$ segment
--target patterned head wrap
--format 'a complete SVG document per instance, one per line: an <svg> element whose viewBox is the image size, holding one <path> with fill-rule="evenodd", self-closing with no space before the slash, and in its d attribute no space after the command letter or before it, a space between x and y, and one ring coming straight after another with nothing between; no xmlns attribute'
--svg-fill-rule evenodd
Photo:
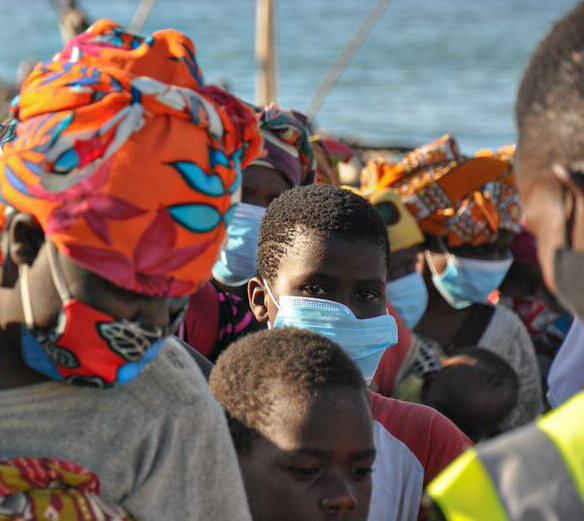
<svg viewBox="0 0 584 521"><path fill-rule="evenodd" d="M120 508L105 504L99 496L100 483L97 476L80 465L55 458L17 458L8 460L0 461L0 521L32 520L77 521L130 521L131 517Z"/></svg>
<svg viewBox="0 0 584 521"><path fill-rule="evenodd" d="M254 161L253 165L265 166L276 170L281 173L292 186L302 186L315 183L316 171L316 161L310 141L310 135L307 125L307 118L302 114L292 110L283 110L273 104L268 107L260 108L259 123L264 139L264 154Z"/></svg>
<svg viewBox="0 0 584 521"><path fill-rule="evenodd" d="M113 21L101 20L75 38L50 62L38 64L24 83L19 97L12 104L17 124L0 157L0 197L9 205L36 216L45 232L62 253L118 285L137 292L155 295L191 293L208 278L225 234L225 224L232 212L232 197L240 188L241 168L253 160L261 148L262 139L252 111L240 101L220 89L204 85L191 40L176 30L162 30L145 39L125 32Z"/></svg>
<svg viewBox="0 0 584 521"><path fill-rule="evenodd" d="M353 149L341 142L335 139L318 135L315 135L310 138L317 164L317 174L316 183L330 184L334 186L340 186L341 183L338 171L338 164L342 162L348 162L354 155Z"/></svg>
<svg viewBox="0 0 584 521"><path fill-rule="evenodd" d="M473 158L466 158L460 154L456 141L448 134L438 140L415 150L407 155L401 163L389 163L381 161L372 161L366 167L361 178L368 183L376 182L378 187L390 187L397 191L405 205L415 218L424 233L446 239L448 246L477 245L492 242L496 239L499 230L507 230L516 233L521 229L521 209L512 171L512 160L514 147L507 147L495 152L488 150L482 151Z"/></svg>

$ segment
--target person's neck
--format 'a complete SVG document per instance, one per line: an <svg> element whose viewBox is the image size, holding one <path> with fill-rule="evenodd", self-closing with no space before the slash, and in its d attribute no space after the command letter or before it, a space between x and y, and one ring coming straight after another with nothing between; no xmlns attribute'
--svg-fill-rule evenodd
<svg viewBox="0 0 584 521"><path fill-rule="evenodd" d="M0 289L0 391L34 384L46 381L46 377L28 368L23 361L20 348L21 338L21 329L23 318L20 294L13 289Z"/></svg>

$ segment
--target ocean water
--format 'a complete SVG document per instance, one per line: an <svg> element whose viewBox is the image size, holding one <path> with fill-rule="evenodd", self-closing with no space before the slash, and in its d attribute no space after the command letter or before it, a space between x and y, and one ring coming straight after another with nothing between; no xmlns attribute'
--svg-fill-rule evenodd
<svg viewBox="0 0 584 521"><path fill-rule="evenodd" d="M519 80L530 54L554 22L578 2L572 0L393 0L343 74L318 113L315 124L338 134L352 135L380 143L416 146L448 132L456 136L463 150L469 153L484 147L497 147L515 140L513 108ZM328 68L350 39L375 0L278 0L280 105L305 110ZM227 81L236 95L254 101L254 56L255 0L158 0L142 32L146 34L164 27L174 27L188 33L196 43L199 62L208 82ZM55 13L49 0L0 0L0 78L13 79L18 63L25 58L48 59L61 45ZM106 17L128 24L140 0L78 0L91 19Z"/></svg>

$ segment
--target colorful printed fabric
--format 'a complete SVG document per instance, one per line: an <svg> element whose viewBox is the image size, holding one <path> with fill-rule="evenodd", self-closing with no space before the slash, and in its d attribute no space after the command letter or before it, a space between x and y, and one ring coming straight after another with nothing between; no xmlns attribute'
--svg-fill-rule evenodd
<svg viewBox="0 0 584 521"><path fill-rule="evenodd" d="M99 480L96 475L79 465L55 458L18 458L0 461L0 521L130 521L131 517L119 508L107 505L99 498Z"/></svg>
<svg viewBox="0 0 584 521"><path fill-rule="evenodd" d="M390 247L392 253L403 250L424 242L424 237L416 221L402 202L397 192L392 189L385 188L375 190L366 196L381 215L387 228Z"/></svg>
<svg viewBox="0 0 584 521"><path fill-rule="evenodd" d="M191 296L188 309L183 324L181 338L188 343L209 360L214 363L223 351L238 338L252 332L265 329L265 325L258 323L250 309L247 299L221 289L218 285L208 282L195 294Z"/></svg>
<svg viewBox="0 0 584 521"><path fill-rule="evenodd" d="M13 103L13 114L17 122L13 137L4 143L0 164L0 196L7 204L34 215L60 251L96 273L122 287L141 293L156 295L191 293L210 276L233 208L232 198L239 190L242 168L255 158L261 147L262 139L252 110L234 97L216 87L204 85L192 41L176 30L162 30L145 39L125 32L113 21L101 20L73 40L50 62L38 64L24 83L19 97Z"/></svg>
<svg viewBox="0 0 584 521"><path fill-rule="evenodd" d="M264 139L264 153L252 164L269 167L276 170L283 175L292 187L307 185L313 183L316 177L316 161L310 139L310 135L305 115L292 110L283 110L273 104L260 110L259 123Z"/></svg>
<svg viewBox="0 0 584 521"><path fill-rule="evenodd" d="M349 147L343 143L335 139L317 135L315 135L310 138L317 164L317 168L316 183L322 183L329 184L340 187L341 183L338 171L338 164L342 162L349 162L354 155L354 151Z"/></svg>
<svg viewBox="0 0 584 521"><path fill-rule="evenodd" d="M493 242L501 229L517 233L521 227L521 209L512 171L512 158L514 147L506 147L498 151L482 151L473 158L466 158L460 154L456 141L448 134L436 141L410 152L400 163L390 163L378 160L369 163L362 174L362 181L366 187L386 188L390 187L396 190L407 208L416 219L422 231L427 234L444 238L449 246L476 245Z"/></svg>

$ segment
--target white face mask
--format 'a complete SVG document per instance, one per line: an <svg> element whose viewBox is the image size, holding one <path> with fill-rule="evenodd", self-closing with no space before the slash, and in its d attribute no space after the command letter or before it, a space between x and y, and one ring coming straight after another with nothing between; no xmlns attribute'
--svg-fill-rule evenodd
<svg viewBox="0 0 584 521"><path fill-rule="evenodd" d="M268 284L264 280L264 285L270 297L278 309L278 313L273 327L291 326L309 330L322 335L337 343L351 358L360 369L365 381L369 384L375 373L383 355L387 348L396 344L398 340L397 327L395 319L387 313L375 317L364 319L358 319L348 307L338 302L323 299L307 297L281 296L278 303L274 297Z"/></svg>
<svg viewBox="0 0 584 521"><path fill-rule="evenodd" d="M486 303L491 292L497 289L505 277L513 261L512 257L500 260L493 260L473 259L456 256L449 254L446 269L441 273L437 273L428 252L426 252L426 259L432 273L432 280L436 288L447 302L456 309L462 309L469 306L473 303Z"/></svg>
<svg viewBox="0 0 584 521"><path fill-rule="evenodd" d="M221 251L219 259L215 264L212 271L214 279L228 286L235 287L247 283L256 273L256 262L259 233L261 221L266 209L262 207L246 203L238 203L233 217L227 227L227 242L225 248Z"/></svg>
<svg viewBox="0 0 584 521"><path fill-rule="evenodd" d="M428 303L428 291L423 277L419 272L415 271L414 272L389 282L386 286L386 294L387 298L395 308L408 327L412 329L416 326L426 311Z"/></svg>

